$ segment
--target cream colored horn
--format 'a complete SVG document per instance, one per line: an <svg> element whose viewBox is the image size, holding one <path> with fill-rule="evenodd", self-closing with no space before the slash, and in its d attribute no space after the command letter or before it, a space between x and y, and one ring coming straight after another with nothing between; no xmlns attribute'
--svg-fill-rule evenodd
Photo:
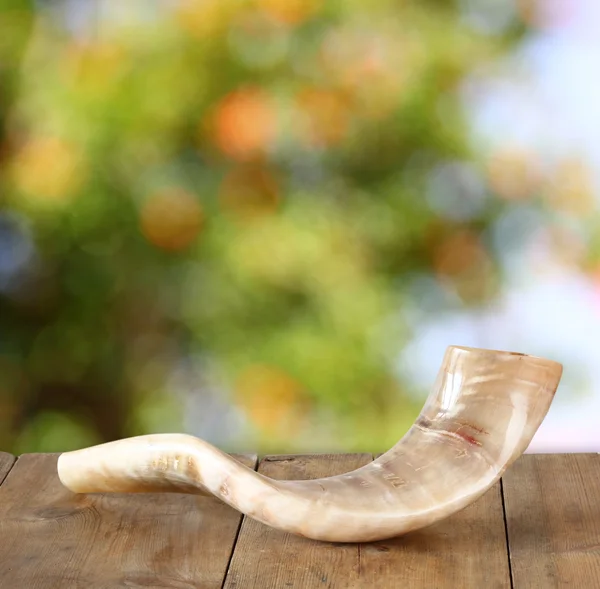
<svg viewBox="0 0 600 589"><path fill-rule="evenodd" d="M385 454L365 466L346 474L308 481L281 481L268 478L246 467L206 442L188 435L164 434L135 437L62 454L57 462L60 481L70 490L78 493L113 492L161 492L210 493L246 515L275 528L317 540L340 542L366 542L394 537L431 524L466 507L485 493L526 449L547 413L562 375L562 366L553 361L521 354L453 346L448 348L435 385L419 417L403 438Z"/></svg>

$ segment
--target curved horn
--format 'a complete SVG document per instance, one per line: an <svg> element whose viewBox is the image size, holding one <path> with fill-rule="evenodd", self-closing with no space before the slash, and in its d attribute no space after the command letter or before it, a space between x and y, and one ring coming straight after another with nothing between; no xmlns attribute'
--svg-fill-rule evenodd
<svg viewBox="0 0 600 589"><path fill-rule="evenodd" d="M151 492L162 491L212 494L241 512L267 525L318 540L341 542L363 542L386 539L429 525L462 509L484 494L501 476L508 466L524 452L547 413L562 375L562 365L552 361L521 354L452 346L448 348L435 385L419 417L402 439L386 453L367 465L347 474L306 481L281 481L268 478L244 466L208 443L191 436L176 434L149 435L126 439L62 454L58 462L58 473L63 485L75 492Z"/></svg>

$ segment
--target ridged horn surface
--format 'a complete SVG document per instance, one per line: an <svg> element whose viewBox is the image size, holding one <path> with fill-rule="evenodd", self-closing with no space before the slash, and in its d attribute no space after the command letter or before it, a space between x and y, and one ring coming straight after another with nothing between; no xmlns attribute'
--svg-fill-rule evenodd
<svg viewBox="0 0 600 589"><path fill-rule="evenodd" d="M521 354L452 346L447 350L435 384L418 418L403 438L387 452L369 464L346 474L308 481L281 481L268 478L244 466L207 442L183 434L162 434L134 437L62 454L58 462L58 474L63 484L72 491L80 493L133 492L159 492L210 493L246 515L272 527L317 540L340 542L368 542L397 536L434 523L466 507L485 493L526 449L547 413L562 375L562 365L553 361Z"/></svg>

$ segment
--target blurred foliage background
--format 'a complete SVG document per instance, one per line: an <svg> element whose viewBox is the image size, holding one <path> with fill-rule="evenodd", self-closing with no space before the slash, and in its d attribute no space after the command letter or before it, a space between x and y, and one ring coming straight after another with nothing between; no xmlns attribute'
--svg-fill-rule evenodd
<svg viewBox="0 0 600 589"><path fill-rule="evenodd" d="M38 2L0 0L0 448L9 451L59 451L127 436L160 431L188 431L228 449L271 451L380 450L390 446L404 433L421 408L422 398L397 358L419 328L419 319L449 308L477 309L493 303L505 283L502 248L518 253L527 231L519 220L534 215L560 253L568 256L561 215L590 215L590 197L584 170L575 160L542 170L528 153L510 146L494 151L473 136L465 101L469 81L490 72L535 23L534 2L521 2L499 30L484 30L465 16L467 3L450 0L344 0L225 0ZM499 222L503 224L504 243L497 239Z"/></svg>

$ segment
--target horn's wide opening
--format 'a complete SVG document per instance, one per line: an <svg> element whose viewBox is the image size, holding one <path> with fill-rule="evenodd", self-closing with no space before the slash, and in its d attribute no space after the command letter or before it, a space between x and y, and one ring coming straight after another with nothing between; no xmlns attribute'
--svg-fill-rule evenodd
<svg viewBox="0 0 600 589"><path fill-rule="evenodd" d="M562 364L554 360L520 352L498 350L479 348L464 346L456 346L452 345L448 347L448 351L455 351L459 353L469 353L477 356L494 355L498 357L522 357L534 362L541 363L558 368L562 371Z"/></svg>
<svg viewBox="0 0 600 589"><path fill-rule="evenodd" d="M533 357L529 354L517 352L502 350L487 349L481 348L476 348L464 346L454 346L454 345L449 348L465 351L483 354L502 354L514 356Z"/></svg>

